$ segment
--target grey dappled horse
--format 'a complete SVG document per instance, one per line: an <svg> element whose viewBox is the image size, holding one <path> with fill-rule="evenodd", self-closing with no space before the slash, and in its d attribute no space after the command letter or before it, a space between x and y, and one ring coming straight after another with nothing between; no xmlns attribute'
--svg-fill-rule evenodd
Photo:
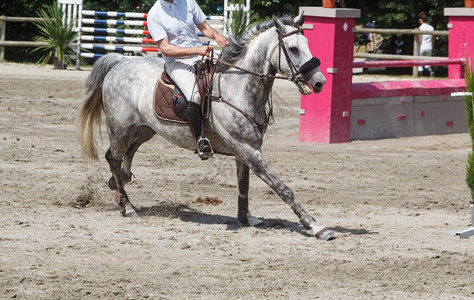
<svg viewBox="0 0 474 300"><path fill-rule="evenodd" d="M254 225L262 221L251 216L248 207L249 169L270 186L293 210L307 230L311 229L316 237L328 240L334 233L320 225L295 200L294 194L270 169L262 154L261 148L269 117L266 109L277 70L281 70L296 84L301 94L319 93L326 81L319 69L319 60L311 55L307 40L301 33L299 27L302 16L294 19L287 17L276 18L252 27L240 38L232 39L229 47L225 48L221 58L226 64L220 63L214 78L214 95L219 94L219 99L213 99L209 117L204 123L205 134L210 140L216 153L236 156L236 162L239 193L238 200L238 219L241 223ZM95 137L95 126L100 125L102 108L105 114L107 129L111 144L105 155L113 175L109 182L109 187L116 192L116 202L126 210L133 208L123 186L130 181L133 156L141 144L151 139L156 133L177 146L194 151L196 144L188 125L169 122L158 119L153 112L153 95L158 76L162 71L161 64L156 58L127 58L118 54L108 54L98 60L94 66L86 82L87 97L84 102L78 121L79 134L83 157L98 159Z"/></svg>

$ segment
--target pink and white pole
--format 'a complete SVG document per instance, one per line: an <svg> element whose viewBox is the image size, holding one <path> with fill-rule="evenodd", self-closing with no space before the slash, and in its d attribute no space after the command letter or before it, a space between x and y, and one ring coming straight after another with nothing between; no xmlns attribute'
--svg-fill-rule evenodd
<svg viewBox="0 0 474 300"><path fill-rule="evenodd" d="M465 58L466 62L468 61L468 56L471 56L471 60L474 60L474 8L465 8L458 7L454 8L444 8L444 15L449 17L449 21L448 25L449 35L448 54L450 59ZM450 65L448 68L448 79L454 79L463 78L464 73L461 65Z"/></svg>
<svg viewBox="0 0 474 300"><path fill-rule="evenodd" d="M299 12L304 12L304 35L309 39L309 46L313 55L321 59L320 69L328 81L320 94L313 94L301 97L300 130L299 137L301 141L328 143L350 142L350 113L351 109L353 52L354 34L352 30L355 26L355 19L360 17L360 9L344 9L340 8L330 9L319 7L300 7Z"/></svg>

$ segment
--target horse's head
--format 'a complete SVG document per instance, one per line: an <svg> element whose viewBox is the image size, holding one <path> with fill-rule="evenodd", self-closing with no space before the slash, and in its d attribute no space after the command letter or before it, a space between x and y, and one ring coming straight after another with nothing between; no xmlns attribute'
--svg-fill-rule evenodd
<svg viewBox="0 0 474 300"><path fill-rule="evenodd" d="M299 89L300 93L306 95L312 92L319 93L326 82L326 80L319 68L320 62L318 58L313 57L309 49L307 38L303 36L299 27L303 18L302 14L295 18L293 25L286 25L274 16L273 19L278 37L278 45L272 57L272 65L276 68L283 72L296 84Z"/></svg>

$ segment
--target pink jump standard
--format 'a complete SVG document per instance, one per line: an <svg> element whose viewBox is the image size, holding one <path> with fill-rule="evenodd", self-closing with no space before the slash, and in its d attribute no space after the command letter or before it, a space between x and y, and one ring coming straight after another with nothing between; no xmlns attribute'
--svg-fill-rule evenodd
<svg viewBox="0 0 474 300"><path fill-rule="evenodd" d="M360 17L360 9L327 9L320 7L300 7L299 12L304 12L305 21L304 26L304 35L309 39L309 47L313 55L321 59L321 71L327 80L327 84L319 95L301 96L300 131L299 137L301 141L328 143L350 142L350 122L352 79L353 49L354 35L352 30L355 26L355 19Z"/></svg>
<svg viewBox="0 0 474 300"><path fill-rule="evenodd" d="M471 60L474 55L474 8L444 8L444 15L449 17L449 21L448 25L449 35L448 54L450 59L457 58L464 58L468 61L467 55L471 55ZM462 66L458 65L450 65L448 69L448 79L455 79L462 78L464 73L462 70Z"/></svg>

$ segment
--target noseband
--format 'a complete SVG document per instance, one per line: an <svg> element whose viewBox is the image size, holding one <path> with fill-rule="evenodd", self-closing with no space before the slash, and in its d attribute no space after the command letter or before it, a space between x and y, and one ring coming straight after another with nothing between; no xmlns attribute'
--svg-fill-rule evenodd
<svg viewBox="0 0 474 300"><path fill-rule="evenodd" d="M221 60L222 51L218 58L216 58L212 55L208 58L212 61L216 61L216 63L221 63L230 67L258 77L263 78L280 79L289 80L296 83L302 80L298 76L304 74L320 66L320 60L316 57L311 58L310 60L306 62L297 69L290 57L287 49L283 41L284 38L301 32L299 28L286 34L282 34L278 29L276 21L274 20L279 42L278 44L279 52L279 68L281 71L281 52L283 51L285 55L288 64L290 68L291 76L289 77L285 77L262 74L251 71L247 69L242 68L228 62ZM214 67L214 72L216 69Z"/></svg>
<svg viewBox="0 0 474 300"><path fill-rule="evenodd" d="M291 77L288 79L294 82L301 81L298 77L299 75L304 74L320 66L320 60L316 57L311 58L310 60L306 62L297 69L290 57L286 46L283 41L284 38L301 32L301 29L297 29L286 34L282 34L277 27L277 31L279 43L278 48L279 46L279 68L281 71L281 53L283 49L291 74Z"/></svg>

